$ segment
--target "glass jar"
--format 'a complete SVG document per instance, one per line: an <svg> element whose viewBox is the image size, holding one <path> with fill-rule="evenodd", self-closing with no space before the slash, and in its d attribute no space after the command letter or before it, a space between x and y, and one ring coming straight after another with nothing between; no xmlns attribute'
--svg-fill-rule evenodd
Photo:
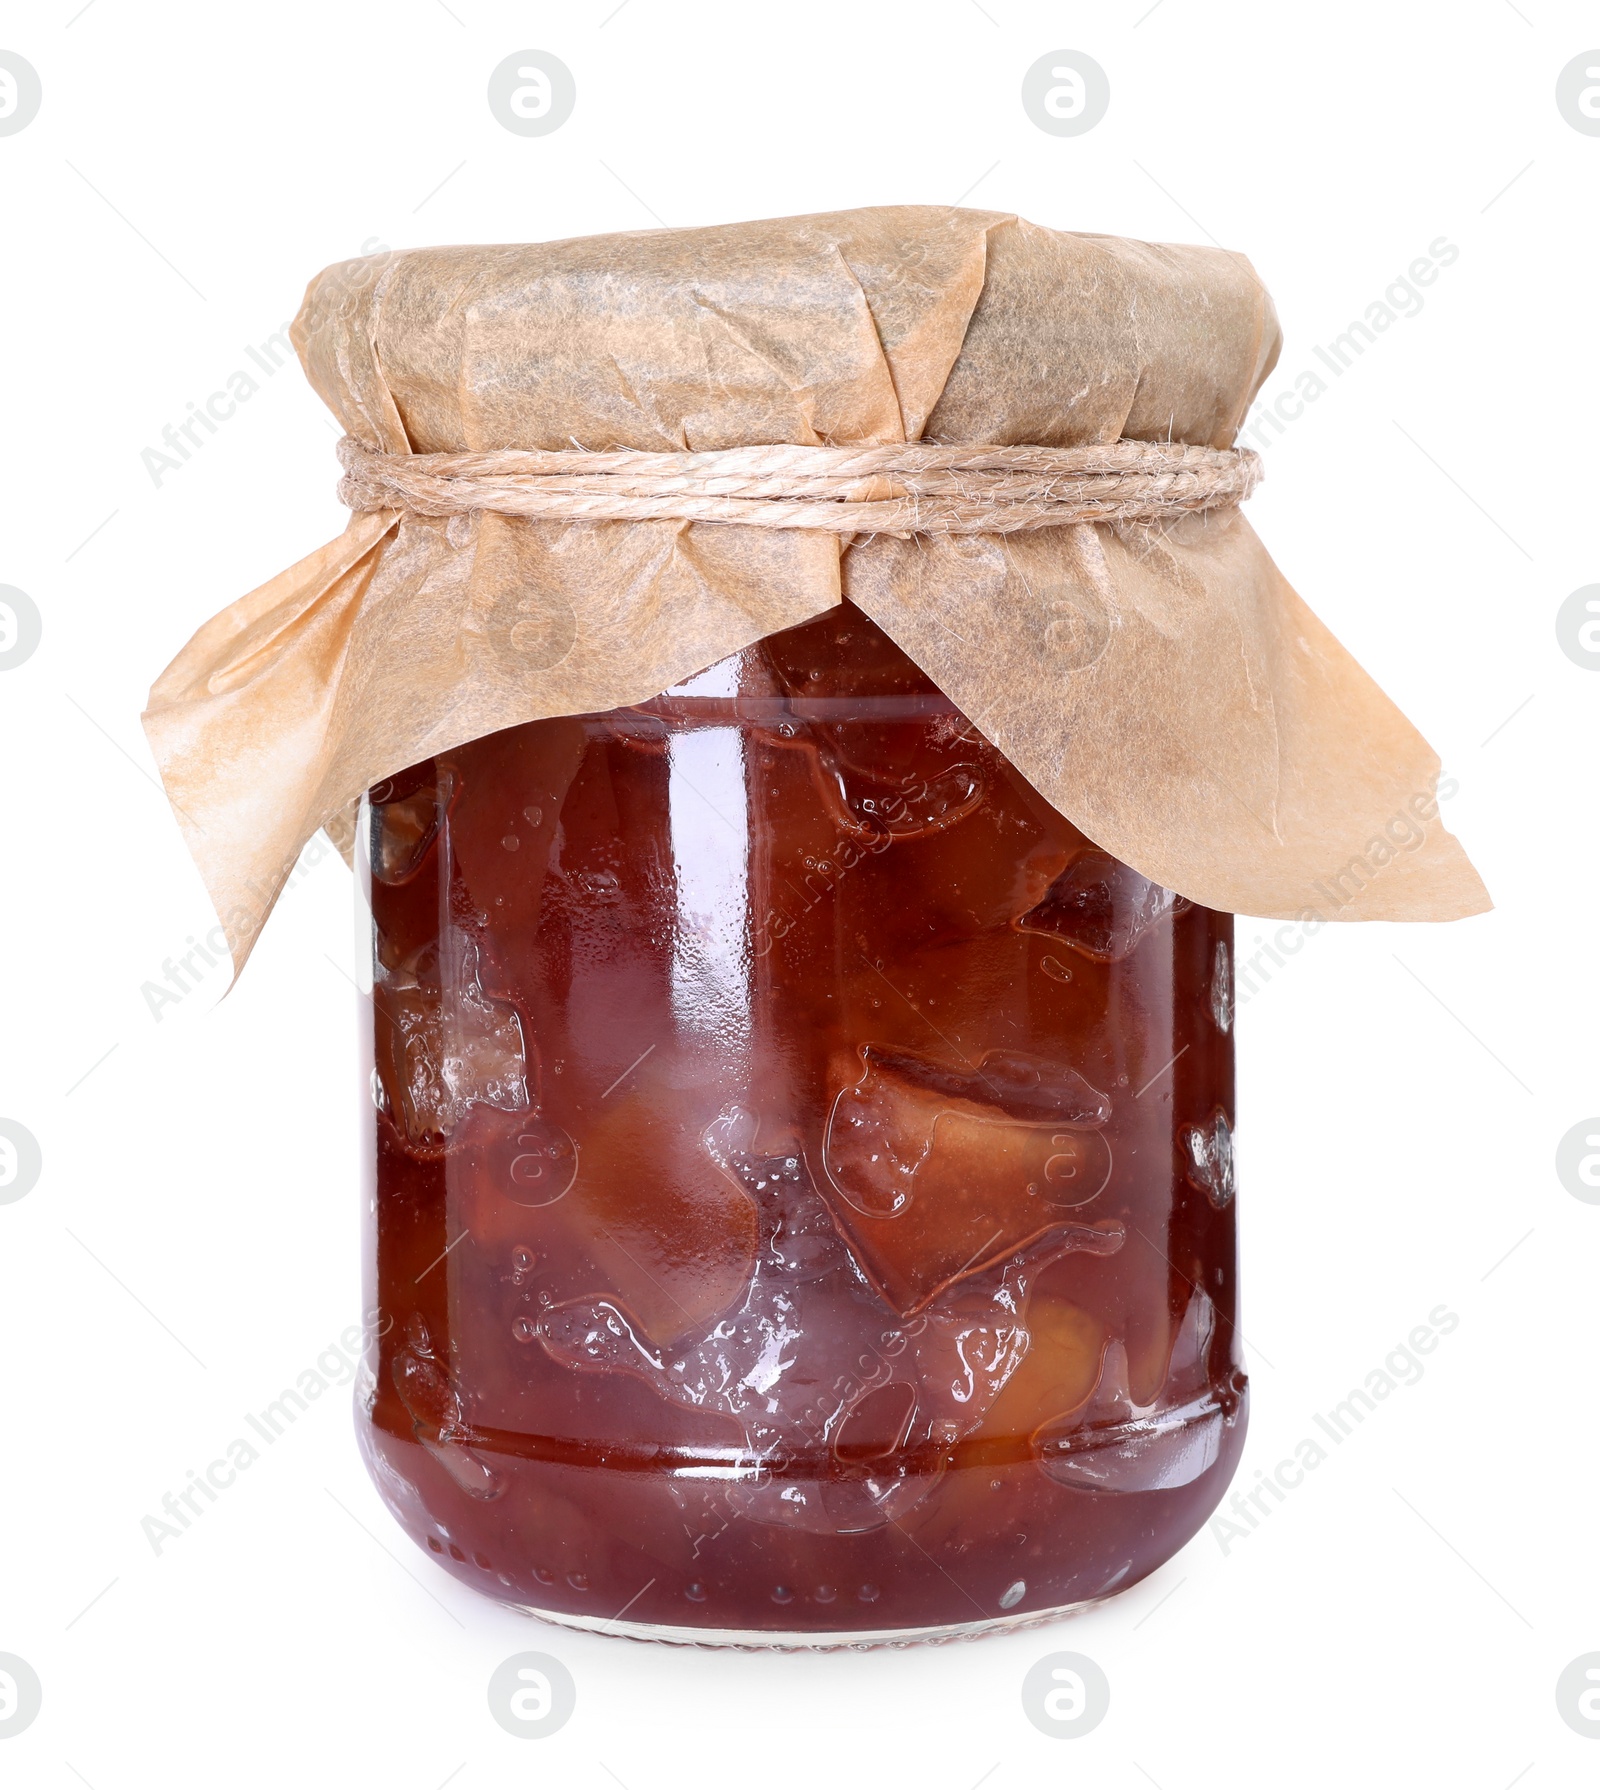
<svg viewBox="0 0 1600 1790"><path fill-rule="evenodd" d="M948 1636L1035 1620L1137 1583L1190 1539L1219 1501L1244 1442L1246 1385L1237 1348L1230 917L1183 901L1105 854L1050 806L863 612L846 603L630 709L518 726L437 755L370 791L356 853L372 927L369 1306L380 1311L359 1420L379 1492L412 1537L466 1584L555 1621L657 1638L758 1645L862 1644Z"/></svg>

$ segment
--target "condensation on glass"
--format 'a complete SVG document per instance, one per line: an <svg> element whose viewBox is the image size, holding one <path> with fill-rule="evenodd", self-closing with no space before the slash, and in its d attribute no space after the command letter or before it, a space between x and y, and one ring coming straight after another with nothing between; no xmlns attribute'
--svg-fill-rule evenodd
<svg viewBox="0 0 1600 1790"><path fill-rule="evenodd" d="M557 1619L670 1638L781 1644L858 1643L1004 1627L1131 1586L1189 1540L1219 1500L1244 1441L1246 1386L1237 1343L1230 918L1175 897L1104 853L1050 807L865 615L847 603L631 709L519 726L438 755L370 791L357 854L370 921L369 1305L379 1311L360 1416L366 1456L383 1498L415 1541L475 1589Z"/></svg>

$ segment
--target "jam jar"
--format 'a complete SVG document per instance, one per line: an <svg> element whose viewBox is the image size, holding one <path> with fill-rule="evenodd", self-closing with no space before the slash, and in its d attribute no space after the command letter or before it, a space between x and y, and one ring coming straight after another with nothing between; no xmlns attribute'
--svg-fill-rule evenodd
<svg viewBox="0 0 1600 1790"><path fill-rule="evenodd" d="M378 1311L357 1411L363 1450L382 1497L413 1540L469 1586L555 1622L665 1640L775 1646L867 1645L954 1636L1039 1620L1137 1583L1191 1538L1220 1499L1243 1447L1247 1397L1237 1332L1230 916L1187 902L1101 850L1040 796L865 613L847 601L634 707L517 726L442 752L371 789L360 814L357 857L370 977L366 1114L369 1307Z"/></svg>

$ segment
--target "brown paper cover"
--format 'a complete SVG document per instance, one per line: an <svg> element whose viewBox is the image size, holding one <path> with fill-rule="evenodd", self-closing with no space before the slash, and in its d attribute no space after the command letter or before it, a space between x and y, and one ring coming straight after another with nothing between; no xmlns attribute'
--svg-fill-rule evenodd
<svg viewBox="0 0 1600 1790"><path fill-rule="evenodd" d="M851 537L694 522L572 522L371 514L207 623L155 683L144 722L173 805L241 967L302 846L322 826L338 837L360 792L408 763L509 725L637 703L746 645L850 599L872 616L1055 806L1096 842L1153 880L1212 907L1286 918L1448 920L1489 906L1481 881L1436 812L1434 752L1292 591L1236 507L1142 528L1087 524L1002 536ZM1274 308L1247 261L1225 251L1050 231L1006 214L931 207L892 208L543 244L422 249L339 264L313 280L292 334L308 376L348 434L389 454L523 448L697 450L780 443L846 445L916 440L1072 446L1129 438L1228 447L1280 345Z"/></svg>

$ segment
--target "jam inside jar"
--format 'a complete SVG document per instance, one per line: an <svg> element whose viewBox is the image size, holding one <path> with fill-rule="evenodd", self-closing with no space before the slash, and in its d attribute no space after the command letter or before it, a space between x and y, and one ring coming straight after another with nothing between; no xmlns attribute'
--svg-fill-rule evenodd
<svg viewBox="0 0 1600 1790"><path fill-rule="evenodd" d="M468 1585L558 1621L668 1639L804 1645L945 1636L1031 1620L1134 1584L1187 1542L1219 1501L1243 1446L1247 1390L1236 1341L1231 918L1173 896L1097 848L1049 805L864 613L847 602L632 708L516 726L438 755L374 787L362 809L356 861L372 922L368 1301L379 1313L358 1420L380 1494L412 1537Z"/></svg>

